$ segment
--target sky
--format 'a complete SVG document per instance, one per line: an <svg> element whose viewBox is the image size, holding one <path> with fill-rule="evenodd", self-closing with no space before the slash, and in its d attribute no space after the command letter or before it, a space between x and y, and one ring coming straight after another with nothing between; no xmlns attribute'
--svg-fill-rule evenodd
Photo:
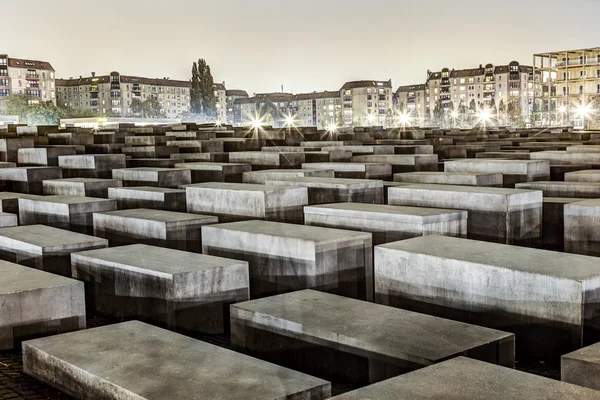
<svg viewBox="0 0 600 400"><path fill-rule="evenodd" d="M190 80L192 62L200 58L206 58L216 82L225 82L227 88L248 90L248 94L281 91L296 93L339 89L347 80L391 80L394 87L425 82L427 70L471 68L487 63L506 64L514 60L531 65L533 53L600 46L600 0L413 0L28 0L0 0L0 15L5 17L0 25L0 52L16 58L36 59L51 62L59 78L87 76L93 71L100 76L115 70L126 75Z"/></svg>

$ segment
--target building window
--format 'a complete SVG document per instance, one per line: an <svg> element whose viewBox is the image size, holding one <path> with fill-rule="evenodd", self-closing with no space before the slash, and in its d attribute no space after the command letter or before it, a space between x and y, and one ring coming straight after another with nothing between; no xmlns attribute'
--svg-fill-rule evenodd
<svg viewBox="0 0 600 400"><path fill-rule="evenodd" d="M0 89L0 96L9 96L10 94L10 90L8 89Z"/></svg>

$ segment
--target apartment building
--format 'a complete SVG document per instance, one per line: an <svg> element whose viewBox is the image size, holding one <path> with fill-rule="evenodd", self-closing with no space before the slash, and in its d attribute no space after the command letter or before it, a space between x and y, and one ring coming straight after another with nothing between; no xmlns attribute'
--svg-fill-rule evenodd
<svg viewBox="0 0 600 400"><path fill-rule="evenodd" d="M325 91L314 93L313 95L316 111L316 119L313 126L317 126L320 129L325 129L332 125L339 126L343 126L342 99L339 91Z"/></svg>
<svg viewBox="0 0 600 400"><path fill-rule="evenodd" d="M42 101L51 101L56 105L55 71L51 64L45 61L12 58L5 54L0 54L0 100L12 94L25 95L29 97L30 104L36 103Z"/></svg>
<svg viewBox="0 0 600 400"><path fill-rule="evenodd" d="M425 93L424 107L426 115L432 113L437 102L441 102L443 108L447 113L452 108L457 109L462 105L468 108L474 104L477 108L499 106L501 102L507 106L511 102L520 108L523 119L527 121L533 109L535 93L534 71L532 66L521 65L515 60L507 65L493 66L493 64L481 65L477 68L456 70L445 68L438 72L429 71L424 89Z"/></svg>
<svg viewBox="0 0 600 400"><path fill-rule="evenodd" d="M414 118L421 118L425 115L428 91L426 91L426 84L418 84L414 85L399 86L395 93L395 107L399 112L408 113Z"/></svg>
<svg viewBox="0 0 600 400"><path fill-rule="evenodd" d="M222 123L226 123L227 119L227 98L226 93L225 82L221 83L217 83L213 84L215 99L216 113L216 117L215 115L216 120Z"/></svg>
<svg viewBox="0 0 600 400"><path fill-rule="evenodd" d="M90 77L82 77L56 80L57 98L61 105L78 110L90 110L97 113L105 114L110 113L117 116L128 116L132 114L131 104L134 99L144 101L154 97L161 105L161 111L169 118L176 118L189 110L190 104L190 93L191 83L187 81L172 80L167 78L159 79L122 75L118 72L112 72L108 75L98 76L93 72Z"/></svg>
<svg viewBox="0 0 600 400"><path fill-rule="evenodd" d="M533 68L536 74L540 76L540 91L536 93L535 100L539 110L539 118L536 123L543 126L560 125L573 125L577 128L600 128L598 121L590 120L589 115L581 110L588 110L597 109L600 104L600 47L573 50L567 50L536 54L533 58Z"/></svg>
<svg viewBox="0 0 600 400"><path fill-rule="evenodd" d="M234 102L238 99L246 99L249 97L247 92L243 90L226 90L226 122L229 124L234 124L236 119ZM241 115L236 118L241 120Z"/></svg>
<svg viewBox="0 0 600 400"><path fill-rule="evenodd" d="M393 114L393 102L392 85L391 80L387 81L354 81L345 83L340 90L342 99L342 110L344 125L349 126L386 126Z"/></svg>

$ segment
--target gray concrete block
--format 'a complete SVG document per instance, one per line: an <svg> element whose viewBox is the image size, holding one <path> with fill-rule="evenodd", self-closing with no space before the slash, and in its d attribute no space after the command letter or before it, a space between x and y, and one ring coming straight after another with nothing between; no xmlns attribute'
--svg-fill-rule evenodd
<svg viewBox="0 0 600 400"><path fill-rule="evenodd" d="M240 261L139 244L73 253L71 257L73 278L86 282L86 302L88 309L119 318L138 319L159 324L173 330L183 332L216 334L225 332L229 324L229 304L249 300L248 262Z"/></svg>
<svg viewBox="0 0 600 400"><path fill-rule="evenodd" d="M531 160L548 160L552 165L563 164L586 164L594 167L596 166L600 166L600 152L586 153L579 153L563 151L540 151L531 153Z"/></svg>
<svg viewBox="0 0 600 400"><path fill-rule="evenodd" d="M229 153L183 153L179 154L171 154L171 159L177 160L182 163L185 162L204 162L225 163L229 163Z"/></svg>
<svg viewBox="0 0 600 400"><path fill-rule="evenodd" d="M439 184L458 185L469 186L492 187L503 187L503 175L500 173L480 173L458 172L410 172L404 173L394 174L393 178L395 182L421 183L426 184Z"/></svg>
<svg viewBox="0 0 600 400"><path fill-rule="evenodd" d="M598 258L440 236L425 236L375 247L375 298L378 303L516 333L517 354L545 358L560 355L589 343L597 342L600 335L599 300L600 265Z"/></svg>
<svg viewBox="0 0 600 400"><path fill-rule="evenodd" d="M149 400L153 399L186 400L194 396L206 399L257 400L323 400L330 397L330 384L322 380L172 332L136 321L132 321L98 328L30 341L23 343L23 364L25 373L75 398L82 399L102 399Z"/></svg>
<svg viewBox="0 0 600 400"><path fill-rule="evenodd" d="M581 170L579 171L569 172L564 175L565 179L564 180L568 182L595 182L600 183L600 170Z"/></svg>
<svg viewBox="0 0 600 400"><path fill-rule="evenodd" d="M303 223L303 206L308 204L308 193L306 188L298 187L284 187L249 184L217 182L211 182L186 186L187 211L191 213L209 214L218 216L221 222L225 222L255 219L263 219L271 221L298 223Z"/></svg>
<svg viewBox="0 0 600 400"><path fill-rule="evenodd" d="M229 162L234 163L244 163L252 165L252 170L258 170L275 168L284 169L298 169L305 161L305 156L303 153L293 152L272 152L250 151L242 151L238 152L230 152L229 157Z"/></svg>
<svg viewBox="0 0 600 400"><path fill-rule="evenodd" d="M34 225L41 224L91 235L93 232L93 221L92 216L94 212L109 211L117 210L117 202L114 200L88 197L52 195L50 196L30 196L18 199L19 203L19 217L20 225Z"/></svg>
<svg viewBox="0 0 600 400"><path fill-rule="evenodd" d="M16 168L0 168L0 190L5 191L41 195L43 192L43 180L52 179L60 179L63 177L61 168L57 167L20 167Z"/></svg>
<svg viewBox="0 0 600 400"><path fill-rule="evenodd" d="M113 179L118 179L122 181L124 187L149 186L167 188L177 188L181 185L191 184L191 171L187 169L155 168L125 168L123 169L114 169L112 172Z"/></svg>
<svg viewBox="0 0 600 400"><path fill-rule="evenodd" d="M201 252L201 225L218 223L218 217L161 210L149 209L127 209L125 210L93 213L93 230L95 236L108 239L110 247L139 243L191 252Z"/></svg>
<svg viewBox="0 0 600 400"><path fill-rule="evenodd" d="M478 173L499 173L503 174L504 187L514 187L515 184L525 182L541 181L550 179L550 162L543 160L513 160L491 159L467 159L461 160L445 161L445 172Z"/></svg>
<svg viewBox="0 0 600 400"><path fill-rule="evenodd" d="M367 163L380 163L392 165L392 173L412 172L421 171L437 171L438 155L436 154L414 154L410 155L404 154L402 155L394 154L392 155L377 155L355 156L351 159L352 162Z"/></svg>
<svg viewBox="0 0 600 400"><path fill-rule="evenodd" d="M178 161L170 158L130 158L126 160L126 164L127 168L174 168Z"/></svg>
<svg viewBox="0 0 600 400"><path fill-rule="evenodd" d="M243 177L243 183L264 184L268 181L300 177L311 177L334 178L334 174L333 170L319 169L290 169L286 170L271 169L265 170L249 172L244 172Z"/></svg>
<svg viewBox="0 0 600 400"><path fill-rule="evenodd" d="M86 328L85 312L84 287L82 282L52 274L4 261L0 261L0 327L0 350L9 349L19 347L21 341L43 336L57 334Z"/></svg>
<svg viewBox="0 0 600 400"><path fill-rule="evenodd" d="M262 359L319 377L367 384L380 381L458 356L463 355L512 368L514 367L514 335L499 331L430 316L312 290L303 290L290 293L232 305L231 312L232 343L238 348Z"/></svg>
<svg viewBox="0 0 600 400"><path fill-rule="evenodd" d="M564 227L565 205L581 201L584 199L570 198L543 197L543 233L540 244L540 247L549 250L560 251L564 251Z"/></svg>
<svg viewBox="0 0 600 400"><path fill-rule="evenodd" d="M378 180L330 178L306 177L304 178L281 178L273 180L267 180L265 185L282 186L291 186L306 187L308 190L308 205L335 203L340 202L347 202L383 204L383 182Z"/></svg>
<svg viewBox="0 0 600 400"><path fill-rule="evenodd" d="M16 214L7 213L3 212L0 212L0 228L18 226L18 218Z"/></svg>
<svg viewBox="0 0 600 400"><path fill-rule="evenodd" d="M564 208L564 244L566 252L586 255L600 257L600 199L592 199L588 200L566 204Z"/></svg>
<svg viewBox="0 0 600 400"><path fill-rule="evenodd" d="M561 356L561 380L568 383L597 390L600 390L600 345L598 343Z"/></svg>
<svg viewBox="0 0 600 400"><path fill-rule="evenodd" d="M18 163L18 150L24 148L34 148L34 140L30 138L0 138L0 161L7 162Z"/></svg>
<svg viewBox="0 0 600 400"><path fill-rule="evenodd" d="M301 289L314 288L355 298L371 300L373 296L372 269L372 245L371 234L351 231L254 220L215 225L202 226L202 239L203 253L223 257L248 261L250 265L250 282L251 298L262 297Z"/></svg>
<svg viewBox="0 0 600 400"><path fill-rule="evenodd" d="M46 148L23 148L18 150L17 158L19 166L23 167L28 166L58 166L58 157L65 155L75 155L76 153L75 149L70 147L61 147L55 148L50 147Z"/></svg>
<svg viewBox="0 0 600 400"><path fill-rule="evenodd" d="M128 156L132 158L169 158L171 154L176 154L180 150L174 146L126 146L121 149L122 154Z"/></svg>
<svg viewBox="0 0 600 400"><path fill-rule="evenodd" d="M122 187L121 181L117 179L78 178L66 178L64 179L52 179L43 181L43 195L50 195L77 196L85 197L106 198L108 197L108 188L113 187Z"/></svg>
<svg viewBox="0 0 600 400"><path fill-rule="evenodd" d="M362 400L433 399L456 400L487 400L491 399L514 400L595 400L600 399L600 392L570 384L498 366L464 357L459 357L414 372L337 396L331 400Z"/></svg>
<svg viewBox="0 0 600 400"><path fill-rule="evenodd" d="M499 188L420 184L402 184L398 186L388 187L388 205L398 205L466 210L469 214L468 223L468 238L473 239L490 241L509 244L526 244L535 239L541 237L542 219L542 192L538 191Z"/></svg>
<svg viewBox="0 0 600 400"><path fill-rule="evenodd" d="M0 228L0 259L71 278L70 254L74 252L108 247L108 240L56 228L43 225L32 225L28 226Z"/></svg>
<svg viewBox="0 0 600 400"><path fill-rule="evenodd" d="M123 154L98 154L94 155L86 154L87 155L59 156L59 165L62 169L64 178L80 178L78 177L112 179L112 169L126 168L126 156Z"/></svg>
<svg viewBox="0 0 600 400"><path fill-rule="evenodd" d="M533 190L538 190L542 191L545 197L558 197L581 198L600 198L600 182L563 182L542 181L538 182L516 184L516 187L520 189Z"/></svg>
<svg viewBox="0 0 600 400"><path fill-rule="evenodd" d="M178 163L174 166L177 168L189 169L191 172L191 183L220 182L242 183L243 179L243 174L252 170L251 164L218 163L210 162L187 162L185 163Z"/></svg>
<svg viewBox="0 0 600 400"><path fill-rule="evenodd" d="M144 186L132 187L108 188L108 198L117 200L118 209L132 209L141 208L160 209L172 211L177 211L186 212L186 191L182 189L161 188Z"/></svg>
<svg viewBox="0 0 600 400"><path fill-rule="evenodd" d="M302 169L326 169L333 170L335 178L357 179L390 180L392 176L392 168L391 164L379 163L340 162L329 162L327 163L306 163L302 164Z"/></svg>

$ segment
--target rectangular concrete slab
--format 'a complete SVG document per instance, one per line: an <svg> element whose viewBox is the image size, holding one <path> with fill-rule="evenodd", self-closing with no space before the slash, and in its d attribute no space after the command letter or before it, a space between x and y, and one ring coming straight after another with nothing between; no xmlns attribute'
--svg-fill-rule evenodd
<svg viewBox="0 0 600 400"><path fill-rule="evenodd" d="M344 230L254 220L214 225L202 226L203 253L218 256L248 261L250 265L250 280L251 298L255 298L302 289L313 288L360 299L372 300L372 245L371 234Z"/></svg>
<svg viewBox="0 0 600 400"><path fill-rule="evenodd" d="M320 377L341 379L354 382L373 383L454 357L463 355L514 368L514 335L499 331L430 316L312 290L303 290L290 293L232 305L231 309L232 343L237 347L257 357Z"/></svg>
<svg viewBox="0 0 600 400"><path fill-rule="evenodd" d="M503 177L501 173L479 173L457 172L410 172L404 173L394 174L394 181L399 182L420 183L473 186L494 187L502 187L503 183Z"/></svg>
<svg viewBox="0 0 600 400"><path fill-rule="evenodd" d="M440 236L425 236L375 247L375 298L379 303L480 325L515 333L518 353L543 358L559 355L598 340L600 332L599 304L600 282L600 265L598 258Z"/></svg>
<svg viewBox="0 0 600 400"><path fill-rule="evenodd" d="M243 180L243 174L251 170L251 164L245 164L223 163L205 162L187 162L174 164L176 168L190 169L191 173L191 183L216 182L230 182L241 183Z"/></svg>
<svg viewBox="0 0 600 400"><path fill-rule="evenodd" d="M600 170L582 170L578 171L569 172L564 174L565 181L570 182L595 182L600 183Z"/></svg>
<svg viewBox="0 0 600 400"><path fill-rule="evenodd" d="M59 156L58 162L63 171L63 177L68 178L86 177L89 178L100 178L107 179L112 178L112 169L126 168L126 156L123 154L87 154L83 155Z"/></svg>
<svg viewBox="0 0 600 400"><path fill-rule="evenodd" d="M262 185L218 182L211 182L186 186L187 211L191 213L209 214L218 216L221 222L225 222L255 219L295 223L303 223L303 206L308 204L308 192L306 188L300 187L283 187Z"/></svg>
<svg viewBox="0 0 600 400"><path fill-rule="evenodd" d="M73 277L85 282L88 309L119 318L138 319L157 323L175 331L218 334L224 332L229 322L229 304L249 300L248 262L246 262L139 244L74 253L71 257Z"/></svg>
<svg viewBox="0 0 600 400"><path fill-rule="evenodd" d="M263 184L268 181L273 180L302 177L311 177L334 178L334 170L318 169L292 169L284 170L271 169L267 170L248 172L243 173L243 179L244 183Z"/></svg>
<svg viewBox="0 0 600 400"><path fill-rule="evenodd" d="M18 226L18 216L15 214L0 212L0 228Z"/></svg>
<svg viewBox="0 0 600 400"><path fill-rule="evenodd" d="M285 169L295 169L300 168L301 164L305 162L305 156L303 153L293 152L273 152L251 151L238 151L229 153L229 162L236 163L242 163L251 164L253 170L258 170L274 168Z"/></svg>
<svg viewBox="0 0 600 400"><path fill-rule="evenodd" d="M561 356L561 380L568 383L597 390L600 390L600 345L598 343Z"/></svg>
<svg viewBox="0 0 600 400"><path fill-rule="evenodd" d="M0 261L0 317L0 350L9 349L20 346L21 341L43 336L57 334L86 328L84 289L82 282L4 261Z"/></svg>
<svg viewBox="0 0 600 400"><path fill-rule="evenodd" d="M434 234L461 237L467 237L467 211L401 206L394 206L375 204L347 203L328 204L304 207L305 221L306 225L327 227L354 230L372 233L374 245L397 241L419 236Z"/></svg>
<svg viewBox="0 0 600 400"><path fill-rule="evenodd" d="M66 178L64 179L52 179L43 181L43 191L44 195L57 195L76 196L102 198L108 198L108 187L122 187L122 181L115 179L79 178Z"/></svg>
<svg viewBox="0 0 600 400"><path fill-rule="evenodd" d="M514 187L515 183L538 181L546 180L550 179L550 162L543 160L513 160L491 159L467 159L459 160L445 161L445 172L452 172L499 173L503 174L504 187Z"/></svg>
<svg viewBox="0 0 600 400"><path fill-rule="evenodd" d="M139 187L111 188L108 189L108 198L117 200L118 209L134 209L139 208L162 209L172 211L177 211L186 212L186 191L182 189L161 188L144 186L137 186Z"/></svg>
<svg viewBox="0 0 600 400"><path fill-rule="evenodd" d="M107 247L109 243L104 239L43 225L24 226L0 228L0 259L64 276L71 277L70 254L74 252Z"/></svg>
<svg viewBox="0 0 600 400"><path fill-rule="evenodd" d="M186 400L193 396L204 399L259 400L323 400L330 397L330 383L322 380L169 331L139 322L133 321L93 329L24 342L23 347L23 364L25 373L77 399L101 399L150 400L155 399Z"/></svg>
<svg viewBox="0 0 600 400"><path fill-rule="evenodd" d="M264 184L279 186L296 186L308 188L308 205L342 202L350 202L379 204L383 204L383 181L376 180L356 179L332 178L305 177L303 178L282 178L271 180L267 180Z"/></svg>
<svg viewBox="0 0 600 400"><path fill-rule="evenodd" d="M564 212L564 237L565 251L578 254L600 257L600 199L591 199L579 202L573 202L565 205Z"/></svg>
<svg viewBox="0 0 600 400"><path fill-rule="evenodd" d="M585 388L526 373L463 357L459 357L420 370L337 396L331 400L387 400L410 399L479 400L499 399L508 400L600 400L600 392Z"/></svg>
<svg viewBox="0 0 600 400"><path fill-rule="evenodd" d="M161 210L149 209L129 209L109 212L98 212L93 214L93 230L95 236L108 239L110 246L118 246L139 243L192 252L201 252L201 226L218 223L218 217Z"/></svg>
<svg viewBox="0 0 600 400"><path fill-rule="evenodd" d="M177 188L181 185L186 185L191 183L191 171L188 169L162 168L135 168L113 169L112 174L113 179L120 179L125 187L147 186L167 188Z"/></svg>
<svg viewBox="0 0 600 400"><path fill-rule="evenodd" d="M380 163L371 163L365 162L361 163L357 162L324 162L322 163L306 163L302 164L302 169L324 169L333 170L335 178L357 179L390 180L392 175L392 167L390 164Z"/></svg>
<svg viewBox="0 0 600 400"><path fill-rule="evenodd" d="M600 198L600 182L578 182L574 181L564 182L541 181L537 182L516 184L516 187L520 189L533 190L541 190L545 197L561 197L584 198Z"/></svg>
<svg viewBox="0 0 600 400"><path fill-rule="evenodd" d="M497 188L423 184L414 184L396 183L400 186L395 185L388 188L388 204L397 205L465 210L469 212L468 225L468 235L470 239L491 241L508 244L525 244L541 236L542 216L542 191Z"/></svg>
<svg viewBox="0 0 600 400"><path fill-rule="evenodd" d="M0 190L5 191L41 195L43 192L43 181L49 179L61 179L63 175L60 167L18 167L16 168L0 168Z"/></svg>
<svg viewBox="0 0 600 400"><path fill-rule="evenodd" d="M396 173L422 171L437 171L438 155L436 154L393 154L391 155L376 155L354 156L351 160L352 162L367 163L380 163L392 165L392 173Z"/></svg>

